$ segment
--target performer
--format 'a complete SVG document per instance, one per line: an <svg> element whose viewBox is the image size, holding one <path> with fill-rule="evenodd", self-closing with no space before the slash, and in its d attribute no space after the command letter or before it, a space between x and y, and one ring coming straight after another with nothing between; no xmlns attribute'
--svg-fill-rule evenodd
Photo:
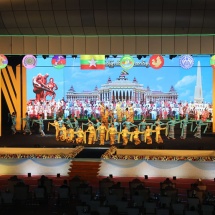
<svg viewBox="0 0 215 215"><path fill-rule="evenodd" d="M66 122L63 122L67 125L68 129L73 128L73 126L72 122L71 122L69 117L65 118L67 119Z"/></svg>
<svg viewBox="0 0 215 215"><path fill-rule="evenodd" d="M100 144L98 145L104 145L105 140L105 136L107 129L103 122L101 124L97 129L98 132L100 136Z"/></svg>
<svg viewBox="0 0 215 215"><path fill-rule="evenodd" d="M39 115L38 120L33 120L33 123L35 123L39 124L39 133L40 131L41 136L45 136L45 134L43 130L44 130L44 125L42 115Z"/></svg>
<svg viewBox="0 0 215 215"><path fill-rule="evenodd" d="M99 119L96 119L96 124L94 124L95 129L96 127L96 132L97 140L100 139L100 131L99 127L101 126L101 121L100 123Z"/></svg>
<svg viewBox="0 0 215 215"><path fill-rule="evenodd" d="M129 137L130 132L129 131L126 125L125 124L121 132L119 133L122 134L123 145L127 145Z"/></svg>
<svg viewBox="0 0 215 215"><path fill-rule="evenodd" d="M161 144L159 143L163 143L163 139L162 139L160 131L162 130L166 130L166 128L161 128L161 125L160 124L156 124L155 133L156 131L156 138L155 136L156 143Z"/></svg>
<svg viewBox="0 0 215 215"><path fill-rule="evenodd" d="M82 123L82 130L84 130L84 126L89 126L90 122L93 126L94 125L92 121L88 118L88 122L86 123Z"/></svg>
<svg viewBox="0 0 215 215"><path fill-rule="evenodd" d="M13 112L11 115L9 112L8 116L10 117L12 122L11 129L14 135L15 133L16 135L16 112Z"/></svg>
<svg viewBox="0 0 215 215"><path fill-rule="evenodd" d="M25 118L21 118L21 120L27 121L26 122L24 130L24 133L22 134L26 135L24 134L29 133L30 136L32 133L30 129L30 116L29 118L28 113L24 114L27 116Z"/></svg>
<svg viewBox="0 0 215 215"><path fill-rule="evenodd" d="M77 135L76 142L78 144L86 143L85 142L85 134L82 129L80 126L78 129L79 130L73 133Z"/></svg>
<svg viewBox="0 0 215 215"><path fill-rule="evenodd" d="M134 123L134 113L133 104L129 104L129 108L128 109L129 113L128 120L129 122Z"/></svg>
<svg viewBox="0 0 215 215"><path fill-rule="evenodd" d="M115 128L118 134L118 126L119 127L120 127L119 131L121 131L121 123L118 123L115 117L113 123ZM118 135L117 133L115 136L115 141L119 140L118 139Z"/></svg>
<svg viewBox="0 0 215 215"><path fill-rule="evenodd" d="M108 123L109 115L109 111L108 107L106 107L104 112L104 116L103 121L107 129L108 129Z"/></svg>
<svg viewBox="0 0 215 215"><path fill-rule="evenodd" d="M168 128L168 133L167 138L170 139L171 138L172 139L176 139L174 133L174 129L176 124L180 122L176 122L175 118L173 117L171 117L171 120L167 122Z"/></svg>
<svg viewBox="0 0 215 215"><path fill-rule="evenodd" d="M145 132L145 142L148 144L152 144L152 140L151 136L152 132L156 132L154 130L153 131L149 125L147 125Z"/></svg>
<svg viewBox="0 0 215 215"><path fill-rule="evenodd" d="M67 132L66 125L63 123L61 128L59 128L60 133L60 137L59 137L61 141L65 141L67 138Z"/></svg>
<svg viewBox="0 0 215 215"><path fill-rule="evenodd" d="M115 137L117 133L117 131L115 127L114 128L114 123L112 123L110 129L109 127L107 135L106 138L107 141L109 137L110 141L110 145L114 145L115 141Z"/></svg>
<svg viewBox="0 0 215 215"><path fill-rule="evenodd" d="M161 121L160 122L160 118L161 117L157 116L156 121L155 120L154 124L152 124L151 128L154 129L157 125L158 124L159 124L161 128L162 125L167 125Z"/></svg>
<svg viewBox="0 0 215 215"><path fill-rule="evenodd" d="M49 130L49 125L56 127L55 128L55 134L57 142L59 139L59 124L57 120L53 120L55 121L53 123L49 122L48 125L48 132Z"/></svg>
<svg viewBox="0 0 215 215"><path fill-rule="evenodd" d="M141 122L138 124L139 128L140 131L143 132L143 134L141 134L141 141L144 141L145 138L144 135L145 132L142 131L145 131L147 125L152 125L152 123L147 123L144 117Z"/></svg>
<svg viewBox="0 0 215 215"><path fill-rule="evenodd" d="M201 129L202 125L205 125L205 122L204 124L201 118L200 119L196 121L197 126L196 127L194 130L195 131L196 130L195 134L194 135L195 138L197 138L201 139L201 132L202 134Z"/></svg>
<svg viewBox="0 0 215 215"><path fill-rule="evenodd" d="M137 126L133 129L135 129L132 133L130 137L130 141L132 141L132 138L134 140L134 144L137 145L139 145L141 142L139 138L139 134L141 134L145 133L145 131L141 132L139 131Z"/></svg>
<svg viewBox="0 0 215 215"><path fill-rule="evenodd" d="M96 138L96 134L94 126L93 127L92 123L89 123L89 126L87 130L85 131L88 132L89 132L88 140L88 144L90 145L95 143Z"/></svg>
<svg viewBox="0 0 215 215"><path fill-rule="evenodd" d="M187 116L184 116L184 119L180 121L181 134L180 138L182 139L186 139L187 133L187 126L189 122L188 121Z"/></svg>
<svg viewBox="0 0 215 215"><path fill-rule="evenodd" d="M120 106L120 104L118 104L116 109L117 113L117 119L120 124L122 121L123 116L123 112Z"/></svg>
<svg viewBox="0 0 215 215"><path fill-rule="evenodd" d="M72 142L73 144L75 140L74 141L75 136L74 129L73 128L69 128L67 131L67 135L66 142L68 143Z"/></svg>
<svg viewBox="0 0 215 215"><path fill-rule="evenodd" d="M127 129L130 131L131 126L132 127L135 127L136 125L126 120L126 121L122 123L122 125L126 125Z"/></svg>
<svg viewBox="0 0 215 215"><path fill-rule="evenodd" d="M74 130L77 131L79 130L79 124L77 118L78 117L74 117L74 122L71 124L74 124Z"/></svg>

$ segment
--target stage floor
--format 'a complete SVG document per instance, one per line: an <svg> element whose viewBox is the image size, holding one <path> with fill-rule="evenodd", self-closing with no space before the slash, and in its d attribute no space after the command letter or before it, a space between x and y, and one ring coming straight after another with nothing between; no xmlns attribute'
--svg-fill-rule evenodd
<svg viewBox="0 0 215 215"><path fill-rule="evenodd" d="M144 142L137 146L130 142L125 146L122 145L122 143L117 143L114 145L118 148L133 149L161 149L184 150L215 150L215 133L210 132L203 134L201 139L195 138L191 132L188 132L187 139L183 140L179 138L180 136L180 130L176 130L175 135L176 139L174 140L168 139L162 134L164 143L162 144L157 144L155 141L155 137L154 132L152 136L153 140L152 144L148 145ZM3 132L3 134L0 138L0 147L5 147L36 148L61 148L59 147L73 148L77 146L77 144L68 143L60 141L56 141L55 137L54 130L50 132L46 131L46 135L44 137L39 134L35 132L31 135L24 135L18 132L14 135L12 135L10 130L8 130ZM100 146L98 141L94 145L83 144L84 147L96 147L105 148L110 147L109 142L105 142L105 146Z"/></svg>

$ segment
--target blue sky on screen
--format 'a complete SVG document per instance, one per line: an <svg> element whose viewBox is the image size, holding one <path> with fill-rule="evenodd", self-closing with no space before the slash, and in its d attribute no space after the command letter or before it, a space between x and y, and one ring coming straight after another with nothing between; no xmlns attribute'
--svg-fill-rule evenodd
<svg viewBox="0 0 215 215"><path fill-rule="evenodd" d="M179 66L179 56L169 60L169 54L164 56L164 66L160 69L156 70L150 67L149 68L143 67L134 67L128 71L127 77L131 82L135 76L137 80L145 89L148 85L151 90L167 92L169 91L171 86L174 86L179 95L178 101L193 101L196 82L197 66L199 60L201 65L202 85L204 101L211 103L212 101L212 69L210 65L210 55L193 55L194 61L194 66L190 69L184 69ZM66 66L62 69L57 69L52 66L51 62L53 55L45 59L41 56L37 56L37 65L35 68L27 70L27 99L34 99L35 95L33 91L32 78L40 73L43 75L47 73L49 74L49 78L53 78L58 87L56 94L56 101L63 98L72 85L76 92L89 91L93 91L96 85L99 89L102 84L106 83L109 77L111 77L112 81L116 80L119 76L122 70L120 66L112 68L106 67L106 70L80 70L80 55L75 60L71 55L66 57ZM135 62L140 62L142 61L149 62L150 56L148 56L139 60L134 55L133 57ZM111 56L106 60L108 61L112 60L115 61L120 60L121 56L119 54L116 59ZM47 97L48 100L51 97Z"/></svg>

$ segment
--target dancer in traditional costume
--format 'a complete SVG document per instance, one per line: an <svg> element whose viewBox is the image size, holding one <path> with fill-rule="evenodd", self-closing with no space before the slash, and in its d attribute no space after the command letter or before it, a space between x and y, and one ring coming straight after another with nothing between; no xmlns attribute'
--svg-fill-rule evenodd
<svg viewBox="0 0 215 215"><path fill-rule="evenodd" d="M14 135L15 133L16 135L16 114L14 111L12 114L8 114L9 118L10 117L12 122L11 129Z"/></svg>
<svg viewBox="0 0 215 215"><path fill-rule="evenodd" d="M167 122L168 128L168 133L167 137L168 139L172 138L170 139L175 139L175 131L174 133L175 125L180 122L176 122L175 118L173 116L170 121Z"/></svg>
<svg viewBox="0 0 215 215"><path fill-rule="evenodd" d="M74 130L77 131L79 130L79 124L77 118L78 117L74 117L74 122L72 123L74 126Z"/></svg>
<svg viewBox="0 0 215 215"><path fill-rule="evenodd" d="M201 139L201 135L202 131L201 132L202 125L205 125L205 123L203 123L202 119L200 119L196 121L196 129L195 127L194 132L196 130L195 134L194 135L195 138L197 138Z"/></svg>
<svg viewBox="0 0 215 215"><path fill-rule="evenodd" d="M161 129L161 125L159 124L157 124L155 129L156 135L155 139L156 143L161 144L159 143L163 143L163 140L161 136L161 130L166 130L166 127L162 128Z"/></svg>
<svg viewBox="0 0 215 215"><path fill-rule="evenodd" d="M24 134L29 133L30 136L32 133L30 129L30 122L31 120L27 112L25 115L26 117L25 118L21 118L21 120L27 121L26 122L24 129L24 133L22 134L26 135Z"/></svg>
<svg viewBox="0 0 215 215"><path fill-rule="evenodd" d="M79 127L78 131L77 131L73 133L77 135L76 142L78 144L86 143L85 136L85 132L81 129L83 128Z"/></svg>
<svg viewBox="0 0 215 215"><path fill-rule="evenodd" d="M152 130L150 126L148 124L145 131L145 142L148 144L152 144L152 140L151 136L152 132L155 132L155 130Z"/></svg>
<svg viewBox="0 0 215 215"><path fill-rule="evenodd" d="M36 123L39 124L39 133L40 131L41 136L45 136L44 129L44 125L42 116L40 115L38 119L39 120L33 120L32 123Z"/></svg>
<svg viewBox="0 0 215 215"><path fill-rule="evenodd" d="M59 128L60 133L61 133L59 138L60 138L61 141L65 141L67 138L67 132L66 125L63 123L61 128Z"/></svg>
<svg viewBox="0 0 215 215"><path fill-rule="evenodd" d="M96 127L96 132L97 140L101 139L100 138L100 131L99 127L100 127L102 123L98 120L100 119L96 119L96 123L94 125L95 129Z"/></svg>
<svg viewBox="0 0 215 215"><path fill-rule="evenodd" d="M71 142L74 143L75 134L74 133L74 129L73 128L69 128L68 130L67 128L67 133L66 142L69 143Z"/></svg>
<svg viewBox="0 0 215 215"><path fill-rule="evenodd" d="M48 132L49 130L49 125L56 127L55 128L55 134L57 142L59 139L59 124L57 120L53 120L55 121L53 123L49 122L48 125Z"/></svg>
<svg viewBox="0 0 215 215"><path fill-rule="evenodd" d="M109 137L110 141L110 145L113 145L115 142L115 137L117 133L117 131L115 127L114 128L114 123L112 123L110 129L109 127L106 138L107 141Z"/></svg>
<svg viewBox="0 0 215 215"><path fill-rule="evenodd" d="M138 130L138 127L133 128L135 129L132 133L131 131L130 141L132 141L133 140L135 145L139 145L141 142L139 138L139 134L142 134L146 132L144 131L142 132Z"/></svg>
<svg viewBox="0 0 215 215"><path fill-rule="evenodd" d="M180 138L182 139L186 139L187 133L187 126L189 122L188 121L187 116L185 116L183 120L180 121L181 134Z"/></svg>
<svg viewBox="0 0 215 215"><path fill-rule="evenodd" d="M105 137L107 129L103 122L101 124L97 129L100 136L99 138L100 140L100 144L98 145L104 145L105 141Z"/></svg>
<svg viewBox="0 0 215 215"><path fill-rule="evenodd" d="M89 126L87 130L85 131L88 132L89 132L88 139L88 144L90 145L95 143L96 137L96 132L94 127L91 122L90 124L89 122Z"/></svg>
<svg viewBox="0 0 215 215"><path fill-rule="evenodd" d="M129 139L129 135L130 133L126 125L125 124L121 132L119 133L122 134L123 145L127 145Z"/></svg>
<svg viewBox="0 0 215 215"><path fill-rule="evenodd" d="M141 122L138 124L139 128L139 131L143 132L141 135L141 141L144 141L145 140L144 135L145 132L142 131L145 131L147 125L150 125L151 127L152 123L147 123L144 117Z"/></svg>

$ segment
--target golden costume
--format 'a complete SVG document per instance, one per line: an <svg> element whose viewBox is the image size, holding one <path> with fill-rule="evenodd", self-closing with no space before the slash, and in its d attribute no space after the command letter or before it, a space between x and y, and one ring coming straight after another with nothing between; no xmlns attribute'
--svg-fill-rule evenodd
<svg viewBox="0 0 215 215"><path fill-rule="evenodd" d="M85 142L84 141L85 134L84 136L85 132L84 134L83 130L80 129L76 132L73 133L77 135L76 142L78 144Z"/></svg>
<svg viewBox="0 0 215 215"><path fill-rule="evenodd" d="M102 125L97 129L99 131L100 141L100 145L104 145L105 139L105 135L107 128L106 130L106 126Z"/></svg>
<svg viewBox="0 0 215 215"><path fill-rule="evenodd" d="M113 145L115 141L115 136L117 132L117 131L115 127L110 127L108 130L107 141L108 139L108 135L110 140L110 145Z"/></svg>
<svg viewBox="0 0 215 215"><path fill-rule="evenodd" d="M161 128L160 126L156 126L155 130L156 134L156 138L155 139L158 144L163 143L163 140L160 134L161 129L162 130L166 130L166 128Z"/></svg>
<svg viewBox="0 0 215 215"><path fill-rule="evenodd" d="M146 132L141 132L138 130L134 130L136 131L133 131L131 135L130 140L131 142L133 140L135 145L139 145L141 142L139 138L139 134L142 134Z"/></svg>
<svg viewBox="0 0 215 215"><path fill-rule="evenodd" d="M129 132L127 128L123 128L125 129L122 129L121 133L122 135L123 145L127 145L128 141L128 138Z"/></svg>
<svg viewBox="0 0 215 215"><path fill-rule="evenodd" d="M87 130L86 132L89 132L88 140L88 144L94 144L94 142L96 139L96 133L95 129L93 125L90 125Z"/></svg>
<svg viewBox="0 0 215 215"><path fill-rule="evenodd" d="M48 125L48 129L47 129L49 132L49 125L56 127L55 128L56 133L55 131L55 133L57 142L59 139L59 125L58 121L55 120L53 123L50 123L49 121Z"/></svg>
<svg viewBox="0 0 215 215"><path fill-rule="evenodd" d="M74 130L75 129L71 128L67 130L67 137L66 142L70 143L68 142L74 142L74 136L75 138L74 134Z"/></svg>
<svg viewBox="0 0 215 215"><path fill-rule="evenodd" d="M152 144L152 140L151 135L152 132L156 132L150 128L147 128L145 131L145 142L148 144Z"/></svg>
<svg viewBox="0 0 215 215"><path fill-rule="evenodd" d="M67 137L67 133L66 126L64 126L58 130L63 132L62 133L59 138L60 138L61 141L65 141Z"/></svg>

